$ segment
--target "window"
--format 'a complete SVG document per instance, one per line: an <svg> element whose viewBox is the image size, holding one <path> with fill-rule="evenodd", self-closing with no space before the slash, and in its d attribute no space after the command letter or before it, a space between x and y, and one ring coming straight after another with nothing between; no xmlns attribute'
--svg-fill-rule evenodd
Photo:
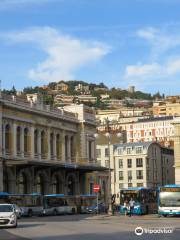
<svg viewBox="0 0 180 240"><path fill-rule="evenodd" d="M96 149L96 154L97 158L100 158L101 156L101 149Z"/></svg>
<svg viewBox="0 0 180 240"><path fill-rule="evenodd" d="M150 172L151 171L147 170L147 181L151 180L150 179Z"/></svg>
<svg viewBox="0 0 180 240"><path fill-rule="evenodd" d="M123 149L122 148L118 148L118 155L122 155L123 151Z"/></svg>
<svg viewBox="0 0 180 240"><path fill-rule="evenodd" d="M143 171L141 170L137 170L136 173L137 179L143 179Z"/></svg>
<svg viewBox="0 0 180 240"><path fill-rule="evenodd" d="M123 171L119 171L119 180L123 180Z"/></svg>
<svg viewBox="0 0 180 240"><path fill-rule="evenodd" d="M105 148L105 157L109 157L109 149L107 148Z"/></svg>
<svg viewBox="0 0 180 240"><path fill-rule="evenodd" d="M136 147L136 154L138 154L142 153L142 147Z"/></svg>
<svg viewBox="0 0 180 240"><path fill-rule="evenodd" d="M137 187L143 187L143 183L137 183Z"/></svg>
<svg viewBox="0 0 180 240"><path fill-rule="evenodd" d="M141 158L137 158L136 161L136 167L143 167L143 159Z"/></svg>
<svg viewBox="0 0 180 240"><path fill-rule="evenodd" d="M109 168L111 166L109 164L109 160L105 160L105 167Z"/></svg>
<svg viewBox="0 0 180 240"><path fill-rule="evenodd" d="M132 171L130 171L132 170L128 171L128 181L131 180L132 180Z"/></svg>
<svg viewBox="0 0 180 240"><path fill-rule="evenodd" d="M149 165L149 158L147 156L146 161L147 168Z"/></svg>
<svg viewBox="0 0 180 240"><path fill-rule="evenodd" d="M127 159L127 167L130 168L132 167L132 159Z"/></svg>
<svg viewBox="0 0 180 240"><path fill-rule="evenodd" d="M127 154L131 154L131 148L127 148Z"/></svg>
<svg viewBox="0 0 180 240"><path fill-rule="evenodd" d="M124 186L124 184L122 183L119 184L119 189L122 189Z"/></svg>
<svg viewBox="0 0 180 240"><path fill-rule="evenodd" d="M132 183L128 183L128 187L132 187L133 186Z"/></svg>
<svg viewBox="0 0 180 240"><path fill-rule="evenodd" d="M24 130L24 153L27 153L28 151L28 130L26 127Z"/></svg>
<svg viewBox="0 0 180 240"><path fill-rule="evenodd" d="M119 159L119 168L123 168L123 159Z"/></svg>

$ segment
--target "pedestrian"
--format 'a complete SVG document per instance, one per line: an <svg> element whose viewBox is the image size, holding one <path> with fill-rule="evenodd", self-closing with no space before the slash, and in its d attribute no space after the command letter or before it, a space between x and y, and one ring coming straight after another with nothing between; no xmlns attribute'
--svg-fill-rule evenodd
<svg viewBox="0 0 180 240"><path fill-rule="evenodd" d="M126 199L124 202L124 212L125 216L127 216L128 206L128 201Z"/></svg>
<svg viewBox="0 0 180 240"><path fill-rule="evenodd" d="M130 218L133 214L135 202L132 197L131 200L129 202L130 211L129 216Z"/></svg>

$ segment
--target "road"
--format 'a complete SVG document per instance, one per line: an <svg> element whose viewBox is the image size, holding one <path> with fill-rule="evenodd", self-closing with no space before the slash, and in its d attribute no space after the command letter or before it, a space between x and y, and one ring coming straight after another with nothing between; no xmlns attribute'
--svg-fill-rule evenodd
<svg viewBox="0 0 180 240"><path fill-rule="evenodd" d="M85 214L85 215L60 216L50 217L44 217L22 218L19 222L17 229L0 229L0 240L45 240L82 240L118 240L143 239L152 240L156 239L161 240L167 239L180 240L180 218L159 218L155 215L139 216L127 217L129 216L116 216L100 215L98 216L94 215L90 215ZM173 228L173 233L144 233L140 236L135 235L135 228L140 227L144 229L161 228L168 227Z"/></svg>

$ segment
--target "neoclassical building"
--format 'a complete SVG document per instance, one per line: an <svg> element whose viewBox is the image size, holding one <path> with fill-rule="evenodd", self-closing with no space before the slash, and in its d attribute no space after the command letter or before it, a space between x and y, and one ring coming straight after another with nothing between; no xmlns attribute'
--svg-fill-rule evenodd
<svg viewBox="0 0 180 240"><path fill-rule="evenodd" d="M5 191L11 193L31 193L36 192L44 194L52 193L77 194L83 194L92 192L93 183L97 180L94 177L93 171L103 171L105 168L98 166L96 162L95 151L95 140L93 135L96 130L94 110L83 105L76 106L72 106L68 109L58 110L50 109L50 106L45 106L37 102L29 101L25 101L13 96L6 96L1 94L0 99L0 187L0 191Z"/></svg>

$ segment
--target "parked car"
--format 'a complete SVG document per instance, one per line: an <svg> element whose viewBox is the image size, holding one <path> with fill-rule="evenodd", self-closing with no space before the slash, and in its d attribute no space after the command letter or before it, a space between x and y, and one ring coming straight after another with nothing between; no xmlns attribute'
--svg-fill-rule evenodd
<svg viewBox="0 0 180 240"><path fill-rule="evenodd" d="M17 216L18 219L20 219L22 215L22 211L20 207L15 204L13 204L14 206L15 212Z"/></svg>
<svg viewBox="0 0 180 240"><path fill-rule="evenodd" d="M86 208L86 212L89 213L106 213L108 209L106 205L104 203L100 203L99 202L98 207L97 209L97 205L93 205Z"/></svg>
<svg viewBox="0 0 180 240"><path fill-rule="evenodd" d="M17 217L14 205L12 204L0 204L0 227L12 227L16 228L17 226Z"/></svg>

